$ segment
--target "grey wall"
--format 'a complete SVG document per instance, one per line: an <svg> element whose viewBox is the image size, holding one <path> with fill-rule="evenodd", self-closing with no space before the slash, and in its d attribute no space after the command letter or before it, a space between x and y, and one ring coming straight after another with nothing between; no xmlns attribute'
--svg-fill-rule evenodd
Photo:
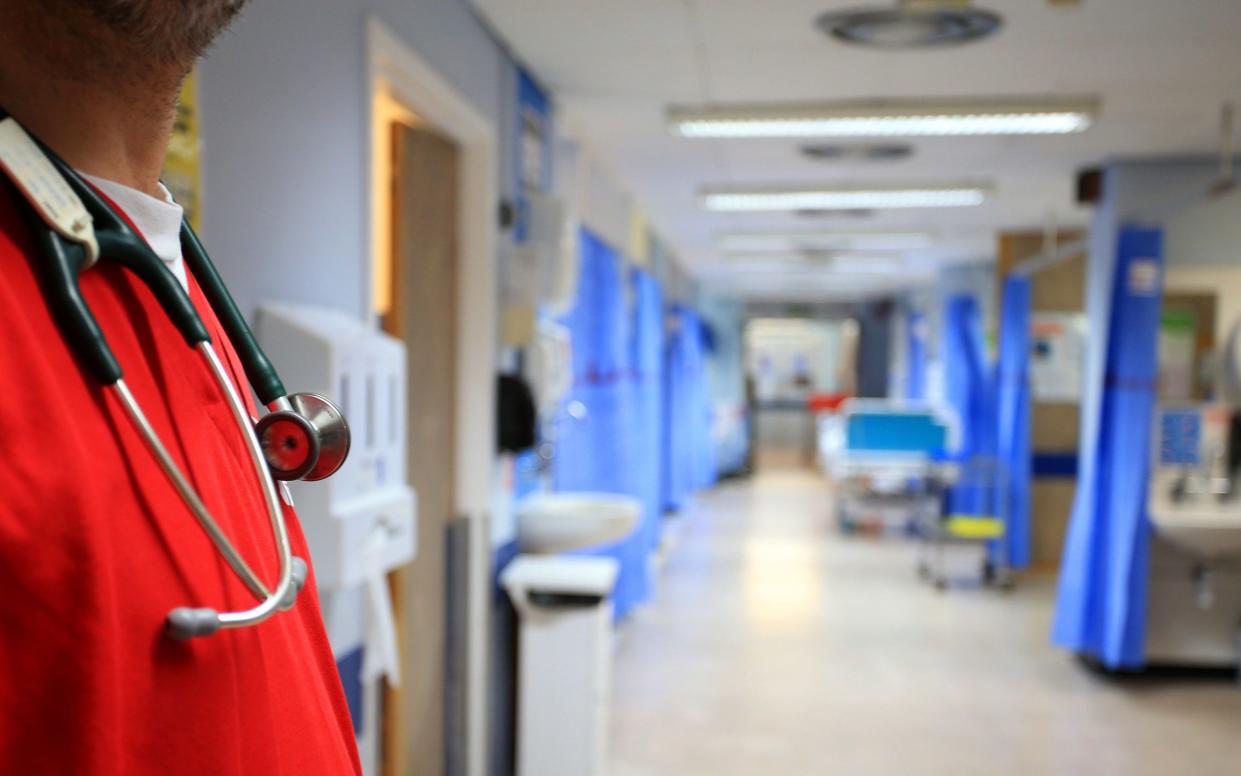
<svg viewBox="0 0 1241 776"><path fill-rule="evenodd" d="M370 86L366 81L365 20L373 12L496 125L499 152L498 187L501 196L512 195L517 66L472 13L465 0L252 0L246 13L209 56L200 69L201 112L204 147L204 239L243 312L252 316L259 301L273 299L329 306L360 317L369 314L370 280L367 267L367 205ZM512 628L496 627L490 657L498 663L490 743L493 773L511 772L511 719L507 713L512 681L503 668L511 650Z"/></svg>
<svg viewBox="0 0 1241 776"><path fill-rule="evenodd" d="M509 130L515 99L516 65L461 0L301 0L297 1L253 0L242 18L210 54L201 69L201 108L204 145L204 239L243 311L251 316L258 301L269 298L324 305L360 316L367 313L370 280L366 273L366 205L369 86L366 82L365 17L373 11L498 126L502 164L497 173L501 193L509 192L513 132Z"/></svg>

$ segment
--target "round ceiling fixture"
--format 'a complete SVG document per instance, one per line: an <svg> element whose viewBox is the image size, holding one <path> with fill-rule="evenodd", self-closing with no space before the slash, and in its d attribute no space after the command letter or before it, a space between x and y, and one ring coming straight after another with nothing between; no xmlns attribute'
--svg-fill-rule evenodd
<svg viewBox="0 0 1241 776"><path fill-rule="evenodd" d="M818 161L895 161L910 157L913 152L912 146L905 144L884 143L872 144L840 144L821 143L802 145L800 151L805 157Z"/></svg>
<svg viewBox="0 0 1241 776"><path fill-rule="evenodd" d="M950 46L976 41L995 33L1002 26L1002 18L996 13L972 7L970 3L959 0L904 0L895 7L880 9L854 9L822 14L816 21L817 27L826 34L845 43L883 49L908 49Z"/></svg>

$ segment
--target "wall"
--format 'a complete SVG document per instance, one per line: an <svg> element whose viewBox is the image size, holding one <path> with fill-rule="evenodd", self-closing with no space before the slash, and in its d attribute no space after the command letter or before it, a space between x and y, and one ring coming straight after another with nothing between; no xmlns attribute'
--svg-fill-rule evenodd
<svg viewBox="0 0 1241 776"><path fill-rule="evenodd" d="M1226 270L1241 267L1241 190L1235 190L1223 196L1215 198L1200 197L1192 200L1168 215L1165 225L1165 237L1169 270L1184 266L1215 267ZM1195 178L1209 180L1216 170L1214 164L1193 165Z"/></svg>
<svg viewBox="0 0 1241 776"><path fill-rule="evenodd" d="M1167 268L1164 286L1166 291L1193 293L1207 293L1216 295L1216 342L1222 345L1226 342L1232 327L1241 321L1241 266L1226 267L1218 266L1171 266Z"/></svg>
<svg viewBox="0 0 1241 776"><path fill-rule="evenodd" d="M461 0L303 0L299 3L255 2L200 67L204 189L204 238L243 312L252 316L259 301L272 299L321 305L360 317L371 315L368 189L372 84L367 83L366 17L373 12L495 126L499 158L495 171L499 196L512 196L517 72L515 64ZM479 686L471 679L471 773L481 773L481 710L492 707L473 694ZM479 631L471 630L470 677L481 676Z"/></svg>
<svg viewBox="0 0 1241 776"><path fill-rule="evenodd" d="M745 358L747 371L756 376L757 398L761 401L787 399L801 400L806 392L805 388L794 387L790 383L795 362L802 364L813 383L809 389L818 392L831 392L841 389L841 335L842 321L789 318L753 319L747 325L745 335Z"/></svg>
<svg viewBox="0 0 1241 776"><path fill-rule="evenodd" d="M1241 319L1241 191L1234 191L1220 198L1203 198L1186 203L1184 207L1169 215L1165 224L1167 263L1165 287L1169 291L1213 293L1217 296L1216 342L1224 344L1233 325ZM1208 175L1214 167L1204 167L1200 174Z"/></svg>
<svg viewBox="0 0 1241 776"><path fill-rule="evenodd" d="M301 0L294 11L287 3L254 3L203 63L200 75L204 148L204 233L214 258L243 311L250 315L261 300L271 298L329 306L361 317L369 312L366 182L370 88L365 82L364 18L368 10L377 14L486 116L506 129L500 132L501 163L497 172L501 193L512 193L508 160L512 158L512 132L507 131L513 112L516 72L515 65L461 0Z"/></svg>
<svg viewBox="0 0 1241 776"><path fill-rule="evenodd" d="M926 399L930 401L941 401L944 393L940 338L942 334L944 307L950 297L960 294L970 294L978 299L985 332L991 337L994 333L997 310L995 297L996 267L992 262L952 264L940 270L932 287L915 290L896 301L889 344L885 345L889 354L888 385L894 389L891 396L903 396L908 371L905 322L910 314L921 314L927 335L925 339Z"/></svg>

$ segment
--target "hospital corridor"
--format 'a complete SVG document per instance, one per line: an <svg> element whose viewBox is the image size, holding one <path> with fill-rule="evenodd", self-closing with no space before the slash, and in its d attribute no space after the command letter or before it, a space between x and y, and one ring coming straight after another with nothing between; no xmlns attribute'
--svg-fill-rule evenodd
<svg viewBox="0 0 1241 776"><path fill-rule="evenodd" d="M0 733L0 776L1238 776L1241 759L1241 0L0 0L0 392Z"/></svg>
<svg viewBox="0 0 1241 776"><path fill-rule="evenodd" d="M1112 677L1089 671L1047 648L1055 590L1050 577L1035 578L1002 599L974 590L949 598L918 585L910 546L846 541L833 529L827 488L818 476L802 468L774 467L746 483L730 483L699 499L678 528L678 555L663 572L660 599L620 628L617 638L612 773L616 776L790 773L895 774L1233 774L1241 698L1227 679L1170 675Z"/></svg>

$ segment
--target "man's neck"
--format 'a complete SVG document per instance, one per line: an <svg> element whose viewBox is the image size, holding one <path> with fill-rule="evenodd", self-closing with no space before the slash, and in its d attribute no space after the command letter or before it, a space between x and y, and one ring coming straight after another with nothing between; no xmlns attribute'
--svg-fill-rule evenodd
<svg viewBox="0 0 1241 776"><path fill-rule="evenodd" d="M0 105L74 168L158 196L158 180L169 141L181 79L178 74L149 73L140 83L120 77L109 84L56 75L47 67L22 57L0 54Z"/></svg>

